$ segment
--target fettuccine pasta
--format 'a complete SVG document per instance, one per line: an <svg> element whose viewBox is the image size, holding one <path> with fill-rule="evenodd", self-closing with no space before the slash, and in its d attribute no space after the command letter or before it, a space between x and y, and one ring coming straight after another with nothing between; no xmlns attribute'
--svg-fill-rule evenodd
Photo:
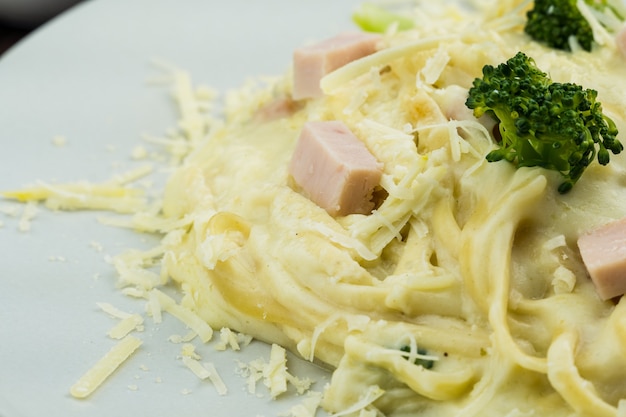
<svg viewBox="0 0 626 417"><path fill-rule="evenodd" d="M167 233L161 261L164 273L180 284L185 294L183 302L216 329L227 327L282 346L332 370L332 379L324 393L323 406L332 413L348 409L374 387L379 390L365 409L373 415L402 416L617 416L621 399L626 397L626 307L623 301L601 301L575 246L577 238L586 231L626 215L626 161L618 154L608 166L591 165L571 192L562 196L556 190L560 174L536 167L518 169L506 162L487 163L484 156L496 146L490 130L464 104L470 86L485 64L497 65L522 50L557 82L573 82L598 91L606 113L625 131L626 62L610 40L592 51L556 52L530 39L521 30L526 6L503 0L475 10L432 2L416 8L414 29L385 33L378 51L338 69L322 79L323 97L292 102L284 114L268 118L266 108L290 97L292 85L291 71L259 88L244 88L229 97L225 122L193 142L193 150L168 181L163 203L163 216L179 225ZM342 120L382 165L379 203L371 213L333 216L301 193L287 171L298 135L306 121Z"/></svg>

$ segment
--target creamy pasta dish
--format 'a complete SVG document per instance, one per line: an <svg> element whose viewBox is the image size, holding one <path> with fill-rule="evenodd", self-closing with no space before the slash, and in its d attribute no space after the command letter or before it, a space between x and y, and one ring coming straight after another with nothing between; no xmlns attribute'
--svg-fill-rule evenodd
<svg viewBox="0 0 626 417"><path fill-rule="evenodd" d="M580 237L626 216L626 158L616 152L605 165L594 159L569 192L558 192L564 174L558 170L485 159L499 144L498 119L476 116L466 104L469 91L486 66L496 67L522 51L554 82L573 83L595 91L604 112L621 132L626 132L626 64L618 33L612 33L584 1L576 3L592 27L594 39L588 51L573 38L567 50L552 47L525 34L524 23L532 3L508 0L460 6L446 2L422 2L402 14L408 28L392 21L382 32L353 35L361 44L358 55L335 65L323 43L310 45L283 76L234 91L225 102L224 120L199 133L186 118L191 149L167 182L159 217L170 226L164 228L161 274L181 285L184 304L215 329L226 327L284 347L333 371L321 404L329 413L340 413L367 398L366 405L352 415L419 416L626 416L626 317L626 306L618 294L603 295L600 281L593 281L578 244ZM338 134L349 137L351 148L333 149ZM312 80L301 66L318 71ZM355 41L347 35L336 44ZM316 47L324 58L313 57Z"/></svg>
<svg viewBox="0 0 626 417"><path fill-rule="evenodd" d="M294 100L295 76L292 71L265 88L241 90L226 107L226 123L203 138L169 180L163 202L165 217L190 220L165 253L163 267L186 292L186 303L214 328L228 327L285 347L334 370L322 404L331 412L346 410L374 387L379 391L370 409L389 416L525 416L617 416L620 400L626 396L626 307L621 300L602 300L589 277L576 243L580 235L626 215L626 161L618 154L607 167L593 162L569 194L556 191L562 175L539 167L517 167L505 161L489 163L484 156L497 146L491 130L465 106L468 90L485 65L498 65L522 50L555 81L576 83L596 90L606 112L624 132L625 61L614 38L600 38L592 50L558 51L532 39L521 29L528 4L505 1L474 9L431 2L415 9L415 26L407 30L388 29L372 52L323 76L320 95ZM335 214L318 204L295 182L290 168L298 138L307 122L340 121L361 141L382 167L378 187L370 194L376 205L367 212Z"/></svg>

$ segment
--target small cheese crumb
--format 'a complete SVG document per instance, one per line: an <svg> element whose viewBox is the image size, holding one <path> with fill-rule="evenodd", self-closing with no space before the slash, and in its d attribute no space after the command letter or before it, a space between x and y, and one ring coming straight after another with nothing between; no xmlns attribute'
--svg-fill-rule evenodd
<svg viewBox="0 0 626 417"><path fill-rule="evenodd" d="M552 284L555 294L571 293L576 285L576 277L574 273L570 270L560 264L554 272L553 277Z"/></svg>
<svg viewBox="0 0 626 417"><path fill-rule="evenodd" d="M147 158L148 154L148 152L145 147L139 145L134 148L131 152L131 158L135 160L142 160Z"/></svg>
<svg viewBox="0 0 626 417"><path fill-rule="evenodd" d="M564 247L568 246L564 235L558 235L548 240L543 244L543 248L548 251L551 251L558 248Z"/></svg>
<svg viewBox="0 0 626 417"><path fill-rule="evenodd" d="M61 135L57 135L52 138L52 144L57 147L64 147L67 143L67 138Z"/></svg>
<svg viewBox="0 0 626 417"><path fill-rule="evenodd" d="M201 359L201 357L195 352L195 348L194 344L186 343L182 345L181 349L181 353L183 357L183 359L186 357L197 360Z"/></svg>
<svg viewBox="0 0 626 417"><path fill-rule="evenodd" d="M91 241L89 245L98 252L102 252L104 249L103 245L100 243L95 241Z"/></svg>
<svg viewBox="0 0 626 417"><path fill-rule="evenodd" d="M19 221L18 228L20 232L26 232L30 231L31 227L31 220L36 216L37 212L37 203L34 201L29 201L25 206L21 217Z"/></svg>
<svg viewBox="0 0 626 417"><path fill-rule="evenodd" d="M0 212L8 216L13 217L17 217L21 211L22 204L3 204L1 205L0 206Z"/></svg>
<svg viewBox="0 0 626 417"><path fill-rule="evenodd" d="M265 365L265 361L261 358L258 359L247 363L237 361L238 367L237 373L244 378L246 378L247 391L251 394L256 394L256 383L263 378L263 368Z"/></svg>
<svg viewBox="0 0 626 417"><path fill-rule="evenodd" d="M61 256L54 256L52 255L48 257L48 260L51 262L67 262L67 260L65 257Z"/></svg>
<svg viewBox="0 0 626 417"><path fill-rule="evenodd" d="M309 390L314 381L309 378L300 378L291 374L291 373L287 372L287 379L290 384L295 387L296 391L300 396Z"/></svg>

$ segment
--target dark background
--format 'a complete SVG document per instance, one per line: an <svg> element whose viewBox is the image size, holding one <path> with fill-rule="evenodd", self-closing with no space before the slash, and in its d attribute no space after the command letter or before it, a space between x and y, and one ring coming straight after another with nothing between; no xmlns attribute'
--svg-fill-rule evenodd
<svg viewBox="0 0 626 417"><path fill-rule="evenodd" d="M33 28L23 28L13 27L5 23L0 23L0 55L2 54L21 39L23 37L27 35Z"/></svg>
<svg viewBox="0 0 626 417"><path fill-rule="evenodd" d="M0 4L0 56L32 31L83 0L42 0L22 1L17 0Z"/></svg>

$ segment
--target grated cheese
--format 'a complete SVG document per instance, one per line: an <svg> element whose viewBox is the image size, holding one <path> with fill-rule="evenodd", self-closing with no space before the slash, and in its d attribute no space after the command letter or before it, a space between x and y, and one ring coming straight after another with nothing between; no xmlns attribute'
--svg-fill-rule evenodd
<svg viewBox="0 0 626 417"><path fill-rule="evenodd" d="M129 317L133 314L125 312L115 307L109 303L101 302L99 302L95 304L101 308L104 312L115 318L122 319L124 319Z"/></svg>
<svg viewBox="0 0 626 417"><path fill-rule="evenodd" d="M252 336L247 335L235 332L228 328L221 328L220 331L220 339L218 343L216 343L215 348L216 350L221 351L226 350L228 346L234 351L239 351L241 348L241 344L247 346L252 340Z"/></svg>
<svg viewBox="0 0 626 417"><path fill-rule="evenodd" d="M1 192L3 197L24 202L32 202L44 200L46 207L52 210L79 210L83 209L98 210L107 210L122 213L132 213L145 209L146 205L143 191L108 183L102 183L98 184L86 182L53 185L40 181L37 186L11 191Z"/></svg>
<svg viewBox="0 0 626 417"><path fill-rule="evenodd" d="M154 171L154 167L150 164L146 164L114 176L111 180L114 183L118 185L126 185L130 183L134 182L147 176Z"/></svg>
<svg viewBox="0 0 626 417"><path fill-rule="evenodd" d="M304 378L300 378L294 375L289 372L286 372L286 377L288 382L295 388L297 393L301 395L308 391L311 387L314 381L308 377Z"/></svg>
<svg viewBox="0 0 626 417"><path fill-rule="evenodd" d="M287 376L286 353L285 349L276 344L272 344L270 354L270 360L263 370L264 384L269 388L272 399L287 391Z"/></svg>
<svg viewBox="0 0 626 417"><path fill-rule="evenodd" d="M143 319L139 314L134 314L130 316L121 320L117 325L110 329L107 335L114 339L121 339L126 336L133 331L143 331Z"/></svg>
<svg viewBox="0 0 626 417"><path fill-rule="evenodd" d="M144 298L146 297L146 293L147 292L142 289L134 287L126 287L128 288L123 288L121 291L124 295L135 298Z"/></svg>
<svg viewBox="0 0 626 417"><path fill-rule="evenodd" d="M195 313L189 309L176 303L176 301L158 289L154 288L151 292L155 293L163 309L173 316L175 317L188 327L198 334L201 340L205 343L211 340L213 333L213 331L211 327Z"/></svg>
<svg viewBox="0 0 626 417"><path fill-rule="evenodd" d="M256 386L257 382L261 380L263 376L263 367L265 366L265 362L262 357L248 363L237 361L238 367L238 371L242 377L246 378L247 391L251 394L256 394Z"/></svg>
<svg viewBox="0 0 626 417"><path fill-rule="evenodd" d="M154 324L160 324L162 321L162 309L161 304L159 301L159 297L156 293L152 291L148 293L148 299L147 308L148 314L152 317Z"/></svg>
<svg viewBox="0 0 626 417"><path fill-rule="evenodd" d="M194 339L197 335L195 332L191 331L184 335L173 334L168 337L168 341L169 341L176 344L189 342Z"/></svg>
<svg viewBox="0 0 626 417"><path fill-rule="evenodd" d="M383 49L373 54L347 64L340 68L328 74L320 81L320 85L325 94L331 95L335 89L348 82L367 72L373 67L382 67L393 60L436 46L443 41L455 38L451 36L436 36L436 37L421 39L417 41L390 48Z"/></svg>
<svg viewBox="0 0 626 417"><path fill-rule="evenodd" d="M133 331L143 331L143 324L144 320L143 317L138 314L133 314L125 312L115 307L108 303L98 302L97 305L105 312L111 316L121 320L114 327L110 329L107 335L112 338L118 340L123 338Z"/></svg>
<svg viewBox="0 0 626 417"><path fill-rule="evenodd" d="M286 412L279 414L279 417L316 417L317 410L320 406L323 397L321 392L311 391L307 395L300 404L295 405Z"/></svg>
<svg viewBox="0 0 626 417"><path fill-rule="evenodd" d="M341 98L340 87L354 91L341 105L343 115L358 119L361 112L380 118L381 122L364 117L358 129L376 131L377 135L364 135L372 138L368 144L388 167L381 184L388 193L387 203L370 216L346 219L337 229L312 221L304 225L334 244L333 249L347 249L347 253L357 261L375 261L388 254L393 258L396 247L389 243L403 242L403 234L409 225L415 229L417 220L424 231L416 234L430 240L429 201L445 196L447 188L462 196L465 183L461 182L452 187L448 186L464 168L455 163L464 163L468 153L481 160L483 151L480 146L466 140L467 132L482 129L484 138L489 138L488 132L475 121L448 121L425 124L396 123L392 117L388 119L381 114L392 113L381 107L380 115L370 111L377 94L386 87L382 79L388 70L397 72L396 76L402 76L402 68L388 69L390 63L435 47L443 40L457 37L442 36L438 37L422 37L413 42L398 46L392 45L369 57L356 61L325 77L322 81L322 88L330 95L329 102ZM43 183L36 187L18 192L8 192L5 196L29 202L32 213L25 211L19 228L27 231L30 227L30 214L34 217L37 201L44 200L47 207L61 209L100 208L134 214L132 220L102 219L103 223L131 228L138 231L168 233L160 245L152 251L135 251L113 260L123 285L136 285L122 289L129 296L146 299L146 314L152 317L154 323L161 323L163 311L171 314L192 330L186 336L172 335L169 340L181 344L182 361L199 379L212 381L220 395L227 394L227 388L212 363L203 363L193 344L187 343L197 336L205 343L212 339L213 329L193 311L157 289L167 282L169 273L164 266L159 274L146 270L162 259L177 261L177 253L171 248L186 240L186 233L193 238L202 238L203 245L196 246L204 256L194 255L202 259L206 268L212 270L230 262L234 264L246 239L233 239L225 233L206 236L199 216L165 218L159 211L146 207L143 192L125 186L154 172L152 166L147 165L117 176L108 182L100 184L83 183L54 186ZM205 88L194 89L188 73L169 67L168 79L174 86L173 94L178 104L181 115L177 129L171 131L164 137L145 137L146 142L162 145L169 151L174 163L178 163L192 151L209 133L210 118L207 113L214 110L215 91ZM348 314L335 315L328 313L308 326L298 327L298 351L313 360L318 346L318 359L326 361L326 345L340 338L341 330L346 327L349 333L365 333L374 326L369 317L352 313L360 308L356 293L351 293L349 298L355 304ZM257 382L262 380L274 400L293 386L300 395L310 390L312 381L296 377L288 372L286 352L280 345L272 344L268 363L261 358L241 367L248 373L248 390L255 392ZM406 293L435 290L441 293L454 286L458 266L455 262L449 274L437 275L436 269L416 272L411 270L385 275L384 284L378 285L379 280L371 279L377 286L370 292L380 294L392 287L384 301L388 303L393 297L410 299ZM128 334L142 329L143 319L140 315L125 313L106 305L100 307L121 321L109 332L109 336L121 340L111 352L86 375L99 372L97 377L103 380L108 376L97 370L104 367L111 372L142 343ZM429 90L440 81L445 84L446 68L457 66L464 71L464 61L440 47L426 62L416 79L414 68L410 68L411 86L423 90ZM467 280L466 285L473 284L479 294L485 292L487 300L490 324L500 324L497 306L520 306L524 300L520 292L488 282L486 288L495 294L503 294L503 301L491 303L489 291L482 291L481 282L472 283ZM372 384L358 401L332 416L345 416L374 417L383 414L372 405L385 393L381 387ZM227 328L221 328L219 341L214 345L217 350L240 350L242 344L250 343L251 337L236 333ZM552 285L556 294L563 294L573 291L576 277L572 271L561 265L554 270ZM290 409L286 415L297 417L311 417L315 415L324 395L313 392L300 404ZM438 360L439 356L419 354L416 337L409 332L409 354L387 348L389 354L407 358L401 365L411 364L417 359ZM601 44L612 44L600 23L587 16L590 10L583 0L578 0L580 10L591 21L596 39ZM431 133L449 138L449 143L437 144L437 148L422 156L414 152L417 145L425 146L428 140L422 140ZM437 241L440 251L432 256L433 260L446 262L445 255L455 258L458 246ZM233 114L247 107L244 102L251 97L242 90L231 96L230 109ZM505 27L521 24L518 20L505 16L492 22L490 29L497 31ZM352 88L355 78L369 73L374 88ZM77 383L72 389L73 396L88 396L93 382ZM544 249L552 250L567 247L564 234L547 242ZM495 347L517 346L507 342L508 333L495 333ZM148 151L141 145L132 150L131 158L138 160L148 157ZM386 377L401 375L399 383L406 383L408 373L400 373L395 366L380 371L390 373ZM473 173L479 170L481 163L477 162L463 172L460 178L469 182ZM567 354L576 346L565 339L555 346ZM374 380L365 375L364 381L348 380L357 383L355 389L365 387ZM512 357L511 363L524 366L529 362L514 351L520 357ZM260 303L255 307L264 308L263 319L271 320L272 311ZM328 275L330 285L339 287L341 279L335 275ZM471 35L468 31L457 39L471 41ZM417 384L436 385L416 376ZM525 414L514 408L508 415L512 417ZM198 295L182 286L190 298ZM563 355L557 353L550 353L556 362ZM562 378L560 373L549 375L547 379ZM566 370L576 369L572 358ZM328 408L336 410L346 405L341 403ZM386 388L389 384L381 378L376 380ZM447 232L442 221L437 230ZM624 415L624 405L620 402L620 415ZM495 36L489 42L505 41ZM137 390L137 385L128 385L129 390ZM450 293L451 300L457 300L456 293ZM397 310L384 317L396 317ZM478 396L489 397L476 389ZM408 287L402 283L419 282ZM255 247L251 244L245 248L250 251ZM340 391L344 387L333 387L334 391ZM183 389L182 394L192 393L187 389ZM422 136L416 145L417 133ZM386 327L381 319L379 328ZM399 386L392 382L391 390ZM396 128L402 125L406 127L401 131ZM448 158L454 163L446 166ZM450 233L450 240L454 240L454 233ZM201 191L210 188L204 184ZM411 316L415 311L411 310L406 313ZM407 328L415 323L406 322ZM504 348L500 353L513 350ZM562 385L569 390L564 379ZM372 352L363 355L371 358ZM455 228L450 227L450 232L456 232ZM506 323L506 317L502 316L502 322ZM400 152L404 147L409 152ZM480 326L474 325L472 332ZM492 276L484 273L475 275ZM507 332L506 326L499 327Z"/></svg>
<svg viewBox="0 0 626 417"><path fill-rule="evenodd" d="M604 26L598 20L592 11L590 7L586 4L584 0L576 0L576 6L581 14L589 24L592 29L594 40L596 42L600 45L605 45L615 47L615 40L614 36L610 34Z"/></svg>
<svg viewBox="0 0 626 417"><path fill-rule="evenodd" d="M425 66L419 74L422 78L418 78L417 87L420 88L424 86L423 82L428 86L434 85L438 80L451 59L449 55L445 49L440 47L432 57L427 60Z"/></svg>
<svg viewBox="0 0 626 417"><path fill-rule="evenodd" d="M115 345L92 367L70 388L70 394L76 398L85 398L92 394L112 373L136 351L142 343L141 340L131 335L124 338Z"/></svg>
<svg viewBox="0 0 626 417"><path fill-rule="evenodd" d="M219 395L226 395L228 391L227 387L217 372L215 366L211 363L201 363L196 359L189 356L183 356L182 361L196 376L202 380L209 379L215 387Z"/></svg>

